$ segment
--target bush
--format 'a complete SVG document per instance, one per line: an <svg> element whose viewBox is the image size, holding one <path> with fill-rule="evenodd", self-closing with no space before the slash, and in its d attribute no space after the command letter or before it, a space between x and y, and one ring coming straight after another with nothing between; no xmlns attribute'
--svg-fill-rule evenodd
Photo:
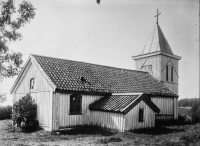
<svg viewBox="0 0 200 146"><path fill-rule="evenodd" d="M7 130L10 132L20 132L21 130L22 129L18 128L10 123L8 124L7 125Z"/></svg>
<svg viewBox="0 0 200 146"><path fill-rule="evenodd" d="M12 115L13 125L17 124L17 127L21 128L24 131L33 131L38 129L39 123L37 119L37 106L34 101L30 95L31 94L27 94L27 95L23 97L13 104L13 111Z"/></svg>
<svg viewBox="0 0 200 146"><path fill-rule="evenodd" d="M8 106L4 107L0 107L0 120L11 119L12 110L12 106Z"/></svg>
<svg viewBox="0 0 200 146"><path fill-rule="evenodd" d="M197 103L193 105L190 111L190 115L191 115L193 123L194 122L200 122L200 107L199 103Z"/></svg>

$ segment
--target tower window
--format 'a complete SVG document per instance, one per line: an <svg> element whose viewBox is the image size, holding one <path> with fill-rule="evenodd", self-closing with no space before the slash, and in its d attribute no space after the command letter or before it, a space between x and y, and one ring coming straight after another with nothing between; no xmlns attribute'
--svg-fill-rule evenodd
<svg viewBox="0 0 200 146"><path fill-rule="evenodd" d="M70 114L77 115L77 114L81 114L82 100L82 96L78 94L74 94L70 96Z"/></svg>
<svg viewBox="0 0 200 146"><path fill-rule="evenodd" d="M142 108L140 109L139 110L139 122L143 122L144 120L144 109Z"/></svg>
<svg viewBox="0 0 200 146"><path fill-rule="evenodd" d="M167 64L166 69L166 81L170 80L169 79L168 72L168 68L169 66Z"/></svg>
<svg viewBox="0 0 200 146"><path fill-rule="evenodd" d="M30 81L30 90L36 89L35 88L35 78L31 78Z"/></svg>
<svg viewBox="0 0 200 146"><path fill-rule="evenodd" d="M173 82L173 65L171 68L171 82Z"/></svg>

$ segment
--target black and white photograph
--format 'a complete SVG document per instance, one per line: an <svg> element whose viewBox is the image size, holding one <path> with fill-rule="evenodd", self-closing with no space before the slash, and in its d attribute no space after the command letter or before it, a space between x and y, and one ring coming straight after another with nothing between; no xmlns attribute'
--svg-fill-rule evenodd
<svg viewBox="0 0 200 146"><path fill-rule="evenodd" d="M200 94L199 87L200 75L199 71L200 53L199 46L200 42L199 27L200 8L199 0L0 0L0 146L7 146L196 146L200 145Z"/></svg>

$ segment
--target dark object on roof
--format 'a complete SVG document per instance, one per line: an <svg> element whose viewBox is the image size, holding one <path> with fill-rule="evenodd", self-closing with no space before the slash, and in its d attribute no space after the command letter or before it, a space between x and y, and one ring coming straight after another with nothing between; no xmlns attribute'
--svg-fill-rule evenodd
<svg viewBox="0 0 200 146"><path fill-rule="evenodd" d="M160 112L160 109L149 99L147 95L143 94L135 94L131 95L114 95L106 96L95 102L90 105L89 108L90 110L103 111L113 112L126 114L127 113L136 105L142 100L155 112L158 113Z"/></svg>
<svg viewBox="0 0 200 146"><path fill-rule="evenodd" d="M97 0L97 3L100 4L100 0Z"/></svg>
<svg viewBox="0 0 200 146"><path fill-rule="evenodd" d="M56 89L66 91L79 91L88 92L111 93L144 93L161 96L168 96L179 97L164 85L148 73L146 72L131 70L117 68L87 63L62 59L47 57L36 55L32 55L36 60L42 68L46 74L56 86ZM83 80L89 83L83 85Z"/></svg>

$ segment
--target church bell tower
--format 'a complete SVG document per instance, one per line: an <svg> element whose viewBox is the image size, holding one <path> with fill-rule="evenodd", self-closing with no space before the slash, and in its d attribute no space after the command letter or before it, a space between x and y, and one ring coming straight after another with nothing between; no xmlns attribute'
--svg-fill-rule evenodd
<svg viewBox="0 0 200 146"><path fill-rule="evenodd" d="M172 91L178 95L178 82L179 76L178 71L179 67L178 66L178 62L181 58L181 57L174 54L158 23L158 17L161 13L160 14L157 10L157 15L154 17L157 17L157 22L155 27L152 33L151 33L140 54L136 56L132 56L133 60L135 60L136 66L136 70L145 71L149 72L149 73L172 90Z"/></svg>

